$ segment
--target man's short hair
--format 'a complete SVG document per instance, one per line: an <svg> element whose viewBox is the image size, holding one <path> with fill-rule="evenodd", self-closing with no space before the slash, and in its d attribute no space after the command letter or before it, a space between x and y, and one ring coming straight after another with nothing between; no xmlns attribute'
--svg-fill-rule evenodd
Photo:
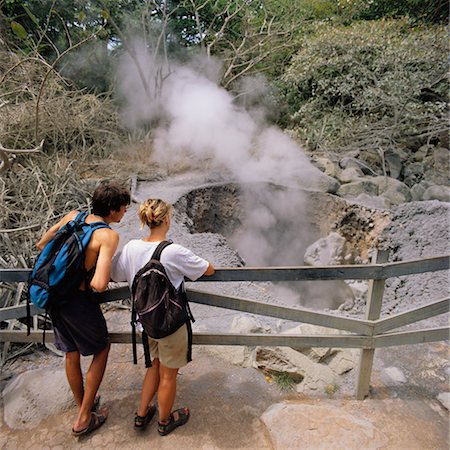
<svg viewBox="0 0 450 450"><path fill-rule="evenodd" d="M98 185L93 194L92 205L93 214L105 217L109 215L111 211L119 211L122 205L123 206L129 205L131 199L129 189L126 188L115 182L107 182L105 181Z"/></svg>

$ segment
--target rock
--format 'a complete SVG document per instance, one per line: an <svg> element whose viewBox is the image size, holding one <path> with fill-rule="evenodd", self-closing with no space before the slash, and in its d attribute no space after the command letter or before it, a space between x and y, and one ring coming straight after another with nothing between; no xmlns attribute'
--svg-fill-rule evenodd
<svg viewBox="0 0 450 450"><path fill-rule="evenodd" d="M405 383L407 380L403 373L399 368L395 367L389 367L385 369L384 370L384 371L390 379L396 382L401 383Z"/></svg>
<svg viewBox="0 0 450 450"><path fill-rule="evenodd" d="M442 393L438 394L437 398L440 403L448 410L450 410L450 392L444 392L446 393Z"/></svg>
<svg viewBox="0 0 450 450"><path fill-rule="evenodd" d="M328 362L328 366L335 374L341 375L348 372L354 368L356 364L357 360L357 351L353 349L342 349L335 352L331 359Z"/></svg>
<svg viewBox="0 0 450 450"><path fill-rule="evenodd" d="M432 151L435 147L432 145L427 144L422 146L414 153L414 161L418 162L422 162Z"/></svg>
<svg viewBox="0 0 450 450"><path fill-rule="evenodd" d="M386 151L384 156L389 174L392 178L398 179L401 173L402 169L402 162L406 160L406 156L405 152L401 149L394 149Z"/></svg>
<svg viewBox="0 0 450 450"><path fill-rule="evenodd" d="M363 193L374 196L378 195L378 185L372 181L368 179L361 179L361 178L357 180L347 184L342 185L337 192L337 195L344 197L356 197Z"/></svg>
<svg viewBox="0 0 450 450"><path fill-rule="evenodd" d="M342 236L335 232L331 232L326 238L322 238L312 244L306 249L304 257L304 263L307 265L318 266L339 264L343 262L345 255L345 248L346 240Z"/></svg>
<svg viewBox="0 0 450 450"><path fill-rule="evenodd" d="M373 196L363 193L351 199L352 203L367 207L373 209L388 209L392 206L389 200L383 196Z"/></svg>
<svg viewBox="0 0 450 450"><path fill-rule="evenodd" d="M349 349L341 349L325 347L306 347L304 348L295 348L295 350L305 355L313 361L317 363L325 364L336 374L340 375L354 369L357 359L357 354L355 350ZM345 331L329 328L308 324L302 324L284 331L282 334L295 335L315 335L319 334L334 335L339 335L346 334Z"/></svg>
<svg viewBox="0 0 450 450"><path fill-rule="evenodd" d="M309 307L318 308L324 308L336 309L341 305L345 303L354 303L354 298L353 293L344 280L327 280L319 284L315 282L303 282L300 288L301 296L304 306L307 302ZM304 261L305 265L321 266L332 265L344 263L348 263L347 253L345 248L346 240L336 232L332 232L325 238L320 239L309 246L305 252Z"/></svg>
<svg viewBox="0 0 450 450"><path fill-rule="evenodd" d="M295 335L305 335L328 334L341 334L341 331L336 329L327 328L309 324L302 324L295 327L285 330L280 334ZM315 362L323 362L327 358L335 354L339 350L326 347L297 347L293 349L302 353Z"/></svg>
<svg viewBox="0 0 450 450"><path fill-rule="evenodd" d="M211 355L219 358L231 364L236 366L247 367L252 367L253 362L253 358L252 351L249 347L243 346L237 346L233 345L227 346L228 345L222 346L207 345L209 346L198 346L203 348L205 352Z"/></svg>
<svg viewBox="0 0 450 450"><path fill-rule="evenodd" d="M382 159L380 154L378 150L374 149L365 149L360 151L360 159L364 162L366 167L370 169L370 172L364 170L364 166L362 166L363 172L368 175L375 175L376 173L380 173L380 169L382 168Z"/></svg>
<svg viewBox="0 0 450 450"><path fill-rule="evenodd" d="M449 171L450 167L449 168L450 159L449 161L450 156L449 151L447 148L440 147L436 147L433 151L434 168L438 171L448 176Z"/></svg>
<svg viewBox="0 0 450 450"><path fill-rule="evenodd" d="M11 428L30 428L35 426L44 419L50 416L58 414L74 405L73 397L66 379L65 371L48 369L44 368L25 372L10 381L3 391L4 415L6 424Z"/></svg>
<svg viewBox="0 0 450 450"><path fill-rule="evenodd" d="M325 387L330 384L335 384L336 380L335 374L328 366L314 362L300 352L288 347L278 347L274 348L256 347L254 355L254 367L265 370L270 373L285 373L297 383L297 392L303 392L320 390L325 393Z"/></svg>
<svg viewBox="0 0 450 450"><path fill-rule="evenodd" d="M353 304L355 299L352 291L344 280L325 280L320 282L314 281L306 281L301 283L301 287L299 287L300 297L300 304L306 307L317 310L325 308L334 310L339 308L342 304Z"/></svg>
<svg viewBox="0 0 450 450"><path fill-rule="evenodd" d="M245 315L240 316L236 316L233 320L230 327L230 333L238 334L257 333L271 333L271 328L267 326L265 327L253 316Z"/></svg>
<svg viewBox="0 0 450 450"><path fill-rule="evenodd" d="M388 199L389 202L393 205L398 205L402 203L409 202L411 199L411 193L408 187L403 183L393 178L389 177L378 176L371 179L373 182L377 184L379 194Z"/></svg>
<svg viewBox="0 0 450 450"><path fill-rule="evenodd" d="M422 181L424 173L424 168L422 163L416 162L418 163L410 163L404 166L403 171L403 177L404 183L408 186L412 186Z"/></svg>
<svg viewBox="0 0 450 450"><path fill-rule="evenodd" d="M318 171L320 175L311 176L308 180L299 180L299 185L306 189L315 190L320 192L324 192L334 194L339 190L340 184L337 180L325 174Z"/></svg>
<svg viewBox="0 0 450 450"><path fill-rule="evenodd" d="M345 157L340 160L339 164L341 168L345 169L349 168L353 168L360 169L363 173L367 175L368 174L372 175L376 173L369 167L365 161L360 161L362 160L352 157Z"/></svg>
<svg viewBox="0 0 450 450"><path fill-rule="evenodd" d="M354 281L347 281L346 283L351 289L356 299L357 298L363 298L367 295L368 289L368 281L364 280L356 280Z"/></svg>
<svg viewBox="0 0 450 450"><path fill-rule="evenodd" d="M336 178L337 172L338 174L338 168L337 168L335 163L330 160L329 158L323 157L319 157L315 159L316 166L323 172L327 175Z"/></svg>
<svg viewBox="0 0 450 450"><path fill-rule="evenodd" d="M350 167L341 171L337 177L340 182L345 183L352 182L362 177L363 177L363 173L361 169L356 167Z"/></svg>
<svg viewBox="0 0 450 450"><path fill-rule="evenodd" d="M272 405L262 414L261 419L268 429L275 450L294 449L362 449L373 450L386 447L387 439L382 429L378 430L375 424L370 421L344 411L341 407L336 407L328 404L324 405L317 404L313 405L283 402Z"/></svg>
<svg viewBox="0 0 450 450"><path fill-rule="evenodd" d="M444 202L450 202L450 187L440 185L442 186L431 186L427 188L424 192L422 196L422 200L426 201L429 200L438 200Z"/></svg>
<svg viewBox="0 0 450 450"><path fill-rule="evenodd" d="M422 180L421 182L413 185L410 190L412 198L412 201L419 201L423 200L423 195L427 188L430 187L430 183L428 181Z"/></svg>

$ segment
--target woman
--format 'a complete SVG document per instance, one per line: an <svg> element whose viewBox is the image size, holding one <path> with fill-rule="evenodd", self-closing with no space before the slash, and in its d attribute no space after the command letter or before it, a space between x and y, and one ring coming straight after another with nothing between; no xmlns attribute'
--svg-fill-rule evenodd
<svg viewBox="0 0 450 450"><path fill-rule="evenodd" d="M159 420L158 425L158 433L163 436L168 434L176 428L186 423L189 417L189 408L182 408L171 412L176 394L176 385L178 370L187 364L188 344L188 325L184 325L174 333L162 339L149 339L150 352L152 356L152 366L147 369L142 389L140 405L136 414L134 425L136 429L144 430L156 411L156 406L150 403L157 392ZM116 281L127 281L131 287L136 273L150 260L159 243L165 240L170 227L172 206L160 199L147 199L139 208L139 216L142 227L149 226L149 236L139 240L132 240L126 244L120 253L114 257L111 278ZM187 249L177 244L171 244L162 251L160 260L166 271L168 278L176 289L180 289L185 276L194 281L203 275L212 275L215 270L211 263L197 256Z"/></svg>

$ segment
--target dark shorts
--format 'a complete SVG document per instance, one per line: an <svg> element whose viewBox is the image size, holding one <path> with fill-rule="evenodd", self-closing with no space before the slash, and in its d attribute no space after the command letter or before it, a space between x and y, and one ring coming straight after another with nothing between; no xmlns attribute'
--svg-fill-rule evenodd
<svg viewBox="0 0 450 450"><path fill-rule="evenodd" d="M50 315L53 324L55 340L55 346L60 350L66 353L75 351L79 351L81 355L85 356L97 354L103 350L109 343L107 325L100 307L100 304L92 300L89 292L81 291L77 291L69 301L51 310Z"/></svg>

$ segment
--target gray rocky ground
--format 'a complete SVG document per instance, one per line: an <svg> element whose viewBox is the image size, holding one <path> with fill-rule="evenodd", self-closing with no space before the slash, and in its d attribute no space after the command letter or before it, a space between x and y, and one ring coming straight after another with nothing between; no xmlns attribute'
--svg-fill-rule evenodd
<svg viewBox="0 0 450 450"><path fill-rule="evenodd" d="M128 345L114 345L101 393L111 413L104 428L93 436L78 442L68 433L75 411L68 392L48 396L55 409L40 410L32 391L19 400L41 416L39 423L24 419L23 408L11 409L14 403L4 392L0 448L147 448L150 444L162 448L177 446L193 449L252 449L343 448L434 449L449 448L448 411L445 407L449 386L448 341L428 344L383 348L376 351L369 398L361 402L353 400L356 375L355 364L347 370L336 370L338 353L326 349L296 354L294 360L303 361L311 368L309 378L326 359L331 369L317 378L329 380L324 384L312 383L295 391L282 391L274 380L253 367L255 349L197 346L194 350L194 361L180 372L177 406L190 406L193 416L187 426L164 438L158 437L154 424L143 436L135 434L131 424L144 370L142 360L139 366L131 365L131 351ZM338 197L316 193L310 194L316 209L308 211L308 217L315 225L305 237L304 250L320 237L326 237L333 231L344 237L342 259L349 255L347 263L367 261L374 245L390 248L390 261L401 261L448 253L449 231L449 204L435 200L400 204L388 210L347 203ZM218 233L217 223L243 221L242 212L230 196L228 208L220 207L220 217L208 215L208 210L219 210L217 203L212 203L208 187L221 185L220 176L203 177L192 173L139 185L134 195L138 201L150 196L163 198L180 206L188 204L201 212L203 222L182 211L177 212L170 236L173 240L192 249L219 267L239 266L246 262L236 245L231 245L233 226ZM448 296L448 272L437 273L387 280L382 314L396 313ZM194 331L259 331L286 332L299 324L193 304L195 318ZM307 288L298 296L292 294L292 286L282 287L267 283L209 283L191 285L203 290L278 304L318 306L308 300L310 293ZM61 378L62 358L42 348L15 361L2 371L1 388L16 382L18 375L37 369L46 370L54 374L54 381ZM129 312L109 304L105 309L111 331L128 330ZM361 295L356 294L352 285L353 301L339 311L323 306L327 312L358 317L362 315L366 291L361 287ZM133 207L123 222L117 226L122 242L141 235ZM423 321L416 326L435 327L448 323L448 314ZM202 201L182 200L186 194L200 187L206 188L201 192ZM214 224L209 232L195 233L195 228L202 222ZM327 358L319 360L326 352Z"/></svg>

